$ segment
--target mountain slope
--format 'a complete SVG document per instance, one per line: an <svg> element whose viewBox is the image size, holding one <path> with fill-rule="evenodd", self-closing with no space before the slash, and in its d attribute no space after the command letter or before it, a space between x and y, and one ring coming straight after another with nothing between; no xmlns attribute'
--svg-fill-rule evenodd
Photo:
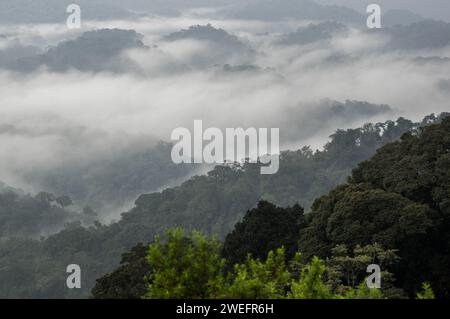
<svg viewBox="0 0 450 319"><path fill-rule="evenodd" d="M321 198L315 201L310 216L309 226L301 231L300 250L307 255L329 256L333 247L342 244L350 246L378 243L390 248L398 249L402 261L396 271L399 284L412 294L422 282L429 281L440 297L450 297L450 275L450 145L450 117L446 117L441 124L429 126L412 133L405 134L401 140L384 146L369 160L361 163L353 172L347 184L340 186Z"/></svg>
<svg viewBox="0 0 450 319"><path fill-rule="evenodd" d="M2 268L0 281L4 283L0 288L0 297L76 297L87 296L96 279L115 268L119 262L121 254L141 242L147 242L167 227L182 226L188 229L195 228L210 233L216 233L221 238L231 231L236 223L242 218L247 210L255 206L260 199L266 199L280 205L287 206L299 203L306 207L315 198L324 194L337 185L343 182L350 172L360 161L370 158L381 145L397 140L405 131L417 129L421 125L426 125L440 121L440 117L429 116L421 123L416 123L403 119L376 124L368 124L362 128L336 132L323 151L314 153L309 147L298 151L284 152L281 157L279 172L272 176L262 176L257 164L246 164L242 166L219 166L204 176L195 176L178 187L168 189L160 193L142 195L136 202L136 207L124 214L119 222L106 226L96 224L95 227L85 228L75 224L69 225L61 232L41 241L26 239L0 239L0 264ZM83 285L81 290L66 290L61 284L65 279L65 269L67 264L78 263L83 270Z"/></svg>

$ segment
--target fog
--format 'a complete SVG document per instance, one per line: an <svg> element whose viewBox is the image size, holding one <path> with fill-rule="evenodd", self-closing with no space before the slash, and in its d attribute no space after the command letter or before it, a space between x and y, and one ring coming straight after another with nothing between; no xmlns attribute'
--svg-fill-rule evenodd
<svg viewBox="0 0 450 319"><path fill-rule="evenodd" d="M281 149L295 149L307 144L320 149L336 129L355 127L371 121L382 121L402 116L415 121L432 112L448 111L450 70L450 48L447 43L420 46L413 50L390 46L390 33L372 32L349 25L346 30L329 35L321 33L309 43L279 43L280 38L310 24L309 20L284 20L276 21L233 19L220 16L222 6L208 9L191 9L178 15L151 15L131 20L121 19L85 20L80 30L68 30L62 23L0 25L0 83L0 181L35 193L45 186L43 175L53 171L64 171L76 165L82 171L91 165L140 149L150 149L160 140L169 142L171 133L177 127L192 128L194 119L202 119L205 127L267 127L280 127ZM105 36L105 30L114 28L138 32L118 35L117 30L109 33L110 41L97 47L97 38ZM89 34L82 41L78 37L92 30L103 30ZM196 24L203 27L188 29ZM419 64L417 57L425 58Z"/></svg>
<svg viewBox="0 0 450 319"><path fill-rule="evenodd" d="M446 0L430 0L426 1L420 0L379 0L375 1L369 0L316 0L317 3L332 5L338 5L350 7L362 12L365 12L365 10L369 4L375 3L380 5L384 11L391 10L407 10L415 13L427 18L435 19L439 20L450 21L450 3Z"/></svg>

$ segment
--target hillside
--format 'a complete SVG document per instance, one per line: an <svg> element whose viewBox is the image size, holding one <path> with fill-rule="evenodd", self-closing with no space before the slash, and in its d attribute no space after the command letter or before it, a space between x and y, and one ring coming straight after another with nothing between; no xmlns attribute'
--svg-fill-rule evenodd
<svg viewBox="0 0 450 319"><path fill-rule="evenodd" d="M430 281L440 296L449 297L450 275L448 271L450 263L449 251L450 247L449 235L450 215L449 207L450 183L450 118L446 118L441 125L433 125L417 132L404 134L401 140L382 147L371 159L360 164L353 172L347 184L340 186L325 196L315 201L310 216L309 226L301 232L300 249L308 255L327 256L335 245L344 244L352 246L356 244L366 244L376 242L388 247L398 249L402 262L396 270L399 282L407 291L411 291L424 281Z"/></svg>
<svg viewBox="0 0 450 319"><path fill-rule="evenodd" d="M195 228L208 233L216 233L220 238L224 238L244 215L247 210L254 207L261 198L283 206L299 204L307 208L315 198L325 194L334 187L343 182L357 164L373 155L378 148L385 144L396 140L406 132L441 120L442 117L429 116L420 123L414 123L405 119L375 124L368 124L361 128L337 131L322 151L313 152L308 146L302 150L283 152L280 161L280 171L272 176L262 176L256 164L246 164L242 166L218 166L206 175L193 177L178 187L166 189L162 192L139 196L135 207L130 212L123 214L121 220L108 226L97 224L90 228L84 228L77 224L70 224L61 232L39 241L28 239L1 239L0 244L0 264L2 265L0 295L4 297L33 297L40 298L75 297L86 296L99 276L112 270L118 264L121 254L140 242L147 242L155 235L169 227L180 226L190 229ZM77 291L67 291L60 283L65 277L65 266L75 262L83 269L85 286Z"/></svg>
<svg viewBox="0 0 450 319"><path fill-rule="evenodd" d="M211 256L219 254L214 240L209 242L211 253L207 269L217 268L223 275L212 274L209 282L201 287L197 280L189 284L183 279L170 278L171 272L180 271L195 276L195 268L189 264L184 271L183 264L177 261L189 257L186 249L175 250L173 240L179 239L179 245L192 245L189 249L201 249L205 243L197 246L195 234L182 239L178 230L167 233L170 245L162 246L156 239L147 251L140 244L124 257L121 267L99 279L92 293L94 298L139 298L143 296L150 298L172 297L195 298L215 298L218 292L236 298L285 298L286 292L278 279L288 286L285 276L299 280L297 273L288 274L293 264L298 265L300 255L294 256L297 249L301 254L302 265L312 260L310 266L317 262L317 256L322 258L318 280L314 281L317 288L310 290L293 285L287 293L288 298L295 296L296 287L314 294L298 294L298 298L335 298L343 295L347 298L399 298L420 296L421 287L434 291L437 297L448 299L450 283L450 209L450 117L446 117L441 124L433 125L404 134L400 140L381 147L371 159L360 164L353 172L347 183L339 186L326 195L316 200L309 215L303 216L303 210L298 206L283 209L266 202L260 202L256 208L248 211L244 218L225 239L221 255L230 267L224 268ZM379 292L384 296L366 295L359 289L355 296L353 292L364 278L367 264L375 261L383 268L382 285ZM213 280L217 280L221 283L215 292L207 290ZM266 277L261 272L262 268L273 275ZM159 249L166 250L164 254L156 253ZM293 262L285 265L285 258ZM257 260L248 259L248 253ZM301 276L306 276L307 272L302 271Z"/></svg>

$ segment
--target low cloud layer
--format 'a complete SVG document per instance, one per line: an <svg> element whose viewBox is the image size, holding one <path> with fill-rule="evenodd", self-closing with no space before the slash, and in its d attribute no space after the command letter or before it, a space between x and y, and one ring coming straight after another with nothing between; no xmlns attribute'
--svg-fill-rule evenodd
<svg viewBox="0 0 450 319"><path fill-rule="evenodd" d="M85 29L65 34L56 25L16 26L0 39L0 179L8 184L35 191L42 186L42 179L33 179L36 171L62 170L76 163L85 170L89 165L137 148L151 148L160 140L169 141L172 130L178 127L192 128L194 119L201 119L207 127L280 127L281 149L297 148L307 144L320 148L335 129L357 126L369 121L379 121L402 116L416 120L430 113L448 111L450 71L450 49L444 39L437 45L427 44L416 47L391 47L392 35L388 32L369 32L348 26L332 32L318 28L308 31L310 21L278 22L212 19L190 15L176 18L155 17L132 21L87 22ZM95 46L91 36L107 39L112 46ZM136 31L107 30L117 28ZM101 30L85 34L80 38L82 32Z"/></svg>

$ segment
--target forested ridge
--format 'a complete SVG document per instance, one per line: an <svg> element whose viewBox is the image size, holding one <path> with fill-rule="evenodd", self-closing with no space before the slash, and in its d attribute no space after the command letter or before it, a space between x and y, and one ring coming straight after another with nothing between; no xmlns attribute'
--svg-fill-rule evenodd
<svg viewBox="0 0 450 319"><path fill-rule="evenodd" d="M4 297L34 297L38 298L75 297L87 297L97 278L115 269L122 254L140 242L147 243L156 235L171 227L180 226L188 230L197 229L207 234L216 234L221 241L230 233L247 211L255 207L261 199L282 207L293 206L293 211L299 211L302 206L307 213L313 201L344 181L358 163L371 157L379 147L399 139L405 132L410 131L417 135L421 131L420 127L442 121L443 116L428 116L420 124L401 118L396 121L366 125L360 129L339 130L331 136L331 140L322 151L314 151L306 146L302 150L282 152L280 162L280 171L272 176L260 176L258 165L251 164L219 166L204 176L195 176L178 187L170 188L158 193L143 195L137 199L135 208L123 215L120 221L107 226L96 223L90 227L83 227L78 223L69 223L60 233L38 240L22 237L0 239L0 282L0 295ZM313 216L319 216L324 206L317 204L326 199L322 198L313 205L311 214L304 214L308 223L298 228L300 236L293 235L266 245L262 251L251 250L258 258L267 254L269 249L274 250L284 244L286 256L292 257L295 250L292 243L300 242L300 248L304 247L300 238L317 223ZM321 236L317 238L313 236L309 240L312 244L302 252L304 256L317 255L323 259L335 245L341 243L337 239ZM69 290L65 288L66 266L73 263L79 264L83 270L83 285L81 290ZM407 197L401 199L400 204L393 200L398 207L404 208L411 204L420 213L420 205ZM360 244L369 245L372 240L363 240ZM232 262L242 262L242 256ZM355 242L348 242L350 248ZM325 227L318 224L319 229ZM418 213L418 218L424 217Z"/></svg>
<svg viewBox="0 0 450 319"><path fill-rule="evenodd" d="M195 231L190 234L180 229L169 230L163 242L157 236L147 249L141 244L125 255L120 268L98 280L91 294L96 298L344 298L378 299L383 298L449 298L450 288L450 116L441 123L404 134L400 140L381 147L370 160L362 162L352 173L346 184L340 185L314 202L311 213L306 215L301 207L281 208L262 200L256 208L249 211L222 243L213 238L208 240ZM382 289L368 289L365 283L367 265L377 263L382 269Z"/></svg>

